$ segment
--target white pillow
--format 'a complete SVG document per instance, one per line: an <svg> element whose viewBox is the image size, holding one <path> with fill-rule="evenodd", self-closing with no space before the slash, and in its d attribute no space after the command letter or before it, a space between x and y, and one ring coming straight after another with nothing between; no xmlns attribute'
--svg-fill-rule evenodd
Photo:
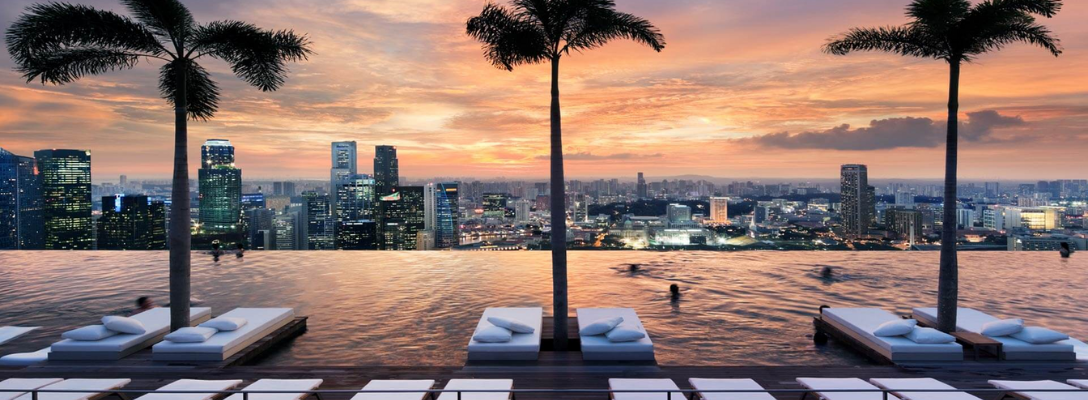
<svg viewBox="0 0 1088 400"><path fill-rule="evenodd" d="M923 344L943 344L955 342L955 337L940 331L936 329L923 327L915 327L911 332L906 335L906 338L916 343Z"/></svg>
<svg viewBox="0 0 1088 400"><path fill-rule="evenodd" d="M1016 339L1033 344L1049 344L1069 339L1068 335L1042 327L1025 327L1019 332L1009 335Z"/></svg>
<svg viewBox="0 0 1088 400"><path fill-rule="evenodd" d="M987 336L997 337L1002 336L1008 336L1020 332L1023 328L1024 323L1022 319L1016 318L1018 319L1010 319L994 321L984 324L981 329L980 334Z"/></svg>
<svg viewBox="0 0 1088 400"><path fill-rule="evenodd" d="M233 317L218 317L197 325L200 327L213 328L219 331L234 331L241 328L247 324L247 320L243 318Z"/></svg>
<svg viewBox="0 0 1088 400"><path fill-rule="evenodd" d="M911 333L917 324L917 321L913 319L900 319L896 320L893 320L883 323L876 328L873 333L875 336L884 337L902 336Z"/></svg>
<svg viewBox="0 0 1088 400"><path fill-rule="evenodd" d="M638 329L633 326L627 325L619 325L606 333L606 338L611 342L630 342L640 340L646 336L645 332Z"/></svg>
<svg viewBox="0 0 1088 400"><path fill-rule="evenodd" d="M614 317L616 318L605 319L593 322L580 329L579 334L582 336L592 336L605 334L622 323L624 318L620 317Z"/></svg>
<svg viewBox="0 0 1088 400"><path fill-rule="evenodd" d="M104 316L101 321L105 328L120 333L140 335L146 333L146 329L141 322L133 318L118 316Z"/></svg>
<svg viewBox="0 0 1088 400"><path fill-rule="evenodd" d="M498 343L509 342L512 338L512 332L508 329L497 326L491 326L479 330L473 337L473 340L483 343Z"/></svg>
<svg viewBox="0 0 1088 400"><path fill-rule="evenodd" d="M533 333L535 329L528 325L515 321L499 317L488 317L487 321L496 326L508 329L514 333Z"/></svg>
<svg viewBox="0 0 1088 400"><path fill-rule="evenodd" d="M174 343L202 343L210 338L219 331L215 329L206 327L183 327L165 336L164 339Z"/></svg>
<svg viewBox="0 0 1088 400"><path fill-rule="evenodd" d="M119 334L117 332L106 329L106 327L102 325L91 325L65 332L62 334L62 338L78 341L95 341L110 337Z"/></svg>

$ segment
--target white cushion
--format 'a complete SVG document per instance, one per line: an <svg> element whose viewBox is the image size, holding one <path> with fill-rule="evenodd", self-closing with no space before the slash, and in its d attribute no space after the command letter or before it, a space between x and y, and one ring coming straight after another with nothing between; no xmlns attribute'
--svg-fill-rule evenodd
<svg viewBox="0 0 1088 400"><path fill-rule="evenodd" d="M579 332L580 336L592 336L605 334L619 325L624 321L623 317L614 317L595 321L581 328Z"/></svg>
<svg viewBox="0 0 1088 400"><path fill-rule="evenodd" d="M644 332L630 325L621 324L606 333L605 335L610 342L630 342L639 340L647 336Z"/></svg>
<svg viewBox="0 0 1088 400"><path fill-rule="evenodd" d="M923 344L938 344L951 343L955 342L955 337L935 329L923 327L915 327L911 332L906 335L906 338L916 343Z"/></svg>
<svg viewBox="0 0 1088 400"><path fill-rule="evenodd" d="M531 326L515 321L499 317L488 317L487 321L496 326L508 329L514 333L533 333L535 329Z"/></svg>
<svg viewBox="0 0 1088 400"><path fill-rule="evenodd" d="M888 321L883 323L874 330L873 335L884 337L903 336L911 333L917 324L917 321L913 319L899 319Z"/></svg>
<svg viewBox="0 0 1088 400"><path fill-rule="evenodd" d="M1021 331L1024 323L1022 319L1017 318L1015 319L1009 319L994 321L983 324L979 333L986 336L1008 336Z"/></svg>
<svg viewBox="0 0 1088 400"><path fill-rule="evenodd" d="M473 336L473 340L484 343L498 343L509 342L512 337L512 332L508 329L497 326L490 326L492 327L487 327L480 330Z"/></svg>
<svg viewBox="0 0 1088 400"><path fill-rule="evenodd" d="M146 333L146 329L141 322L132 318L119 316L104 316L101 321L105 328L120 333L140 335Z"/></svg>
<svg viewBox="0 0 1088 400"><path fill-rule="evenodd" d="M91 325L65 332L62 334L62 338L78 341L95 341L117 335L118 332L109 330L104 325Z"/></svg>
<svg viewBox="0 0 1088 400"><path fill-rule="evenodd" d="M199 324L198 327L212 328L221 331L227 332L239 329L247 324L247 320L243 318L233 317L223 317L221 316Z"/></svg>
<svg viewBox="0 0 1088 400"><path fill-rule="evenodd" d="M165 336L164 340L175 343L202 343L206 341L218 332L217 329L204 327L183 327Z"/></svg>
<svg viewBox="0 0 1088 400"><path fill-rule="evenodd" d="M1020 331L1009 336L1032 344L1048 344L1069 339L1068 335L1042 327L1025 327Z"/></svg>

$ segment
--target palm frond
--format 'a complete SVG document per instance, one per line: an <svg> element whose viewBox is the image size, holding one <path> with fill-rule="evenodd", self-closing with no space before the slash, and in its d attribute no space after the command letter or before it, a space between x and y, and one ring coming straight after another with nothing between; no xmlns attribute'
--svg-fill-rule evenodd
<svg viewBox="0 0 1088 400"><path fill-rule="evenodd" d="M180 44L195 28L196 24L188 8L177 0L121 0L128 10L141 22L149 27L159 37L170 40L176 45Z"/></svg>
<svg viewBox="0 0 1088 400"><path fill-rule="evenodd" d="M945 59L950 56L947 45L940 40L927 34L922 28L915 26L893 27L867 28L855 28L837 38L831 40L823 46L826 53L837 55L845 55L852 52L861 51L881 51L894 53L902 55L926 58Z"/></svg>
<svg viewBox="0 0 1088 400"><path fill-rule="evenodd" d="M963 21L959 30L959 38L964 42L963 49L966 54L975 55L999 50L1012 43L1021 42L1039 46L1058 56L1062 52L1059 41L1048 28L1037 23L1034 15L1052 16L1061 8L1061 1L1051 0L986 0L975 6Z"/></svg>
<svg viewBox="0 0 1088 400"><path fill-rule="evenodd" d="M163 65L160 70L160 76L159 87L162 97L168 101L172 106L176 106L175 99L178 90L177 73L179 68L186 65L186 90L187 110L189 118L202 120L206 121L212 117L218 108L219 91L218 87L204 68L193 60L179 59Z"/></svg>
<svg viewBox="0 0 1088 400"><path fill-rule="evenodd" d="M602 8L591 8L586 10L571 23L565 36L566 43L563 48L564 52L585 50L599 47L614 39L629 39L639 43L647 45L659 52L664 48L665 44L664 38L660 31L647 20L630 14L618 12L612 9Z"/></svg>
<svg viewBox="0 0 1088 400"><path fill-rule="evenodd" d="M234 73L241 79L263 91L275 91L285 82L287 71L286 63L304 60L312 53L308 39L291 31L271 31L261 29L251 24L237 21L216 21L199 28L193 39L192 53L197 51L197 57L206 54L223 60L229 63Z"/></svg>
<svg viewBox="0 0 1088 400"><path fill-rule="evenodd" d="M923 25L928 30L934 33L942 34L963 19L972 6L968 0L915 0L907 7L907 14L912 20L911 25Z"/></svg>
<svg viewBox="0 0 1088 400"><path fill-rule="evenodd" d="M115 70L132 68L137 64L141 55L115 50L96 48L66 48L21 59L16 68L28 82L40 79L42 83L64 84L72 82L86 75L95 75Z"/></svg>
<svg viewBox="0 0 1088 400"><path fill-rule="evenodd" d="M1049 29L1032 21L1019 21L1002 24L985 31L976 39L973 47L968 50L970 54L979 54L1002 49L1004 46L1018 42L1031 44L1045 49L1055 56L1059 56L1062 52L1059 39L1055 38Z"/></svg>
<svg viewBox="0 0 1088 400"><path fill-rule="evenodd" d="M989 9L1020 12L1039 15L1048 18L1055 16L1061 9L1063 5L1063 0L985 0L976 5L972 11L975 12L985 12Z"/></svg>
<svg viewBox="0 0 1088 400"><path fill-rule="evenodd" d="M527 15L517 15L502 7L492 4L487 4L480 15L470 18L466 25L466 31L469 36L483 43L485 58L496 67L511 70L518 65L538 63L550 58L549 42L545 33L540 25L536 24Z"/></svg>

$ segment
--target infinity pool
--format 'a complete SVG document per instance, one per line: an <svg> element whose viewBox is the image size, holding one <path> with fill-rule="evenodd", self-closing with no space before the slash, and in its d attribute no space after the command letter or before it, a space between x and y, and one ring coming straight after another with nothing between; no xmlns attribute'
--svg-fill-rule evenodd
<svg viewBox="0 0 1088 400"><path fill-rule="evenodd" d="M811 319L819 305L880 307L903 314L914 306L935 304L938 252L570 252L569 276L571 313L578 307L635 307L655 343L658 362L665 365L856 365L868 362L850 350L836 345L817 347L811 341ZM193 253L193 297L219 314L240 306L289 306L310 317L308 332L260 362L269 365L460 365L466 358L465 347L483 308L490 306L541 306L551 315L550 253L539 252L252 252L239 260L230 255L215 263L208 255ZM161 305L168 300L167 252L7 252L0 252L0 325L40 325L44 328L0 349L0 354L44 348L67 329L94 322L104 314L129 312L136 297L149 295ZM961 304L1002 316L1020 316L1033 325L1043 325L1088 339L1088 313L1083 313L1088 283L1088 255L1061 260L1056 253L961 253ZM672 282L683 288L681 301L672 302L667 291ZM819 271L828 265L837 273L830 279L821 278Z"/></svg>

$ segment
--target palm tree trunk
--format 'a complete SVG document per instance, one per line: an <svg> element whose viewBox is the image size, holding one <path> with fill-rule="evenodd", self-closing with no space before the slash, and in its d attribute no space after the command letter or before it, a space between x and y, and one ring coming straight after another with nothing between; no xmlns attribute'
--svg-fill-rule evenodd
<svg viewBox="0 0 1088 400"><path fill-rule="evenodd" d="M567 332L568 326L567 275L565 187L562 146L561 123L558 80L559 76L559 57L552 57L551 101L551 154L550 158L551 170L550 208L551 214L551 243L553 279L554 351L564 351L567 347L568 337Z"/></svg>
<svg viewBox="0 0 1088 400"><path fill-rule="evenodd" d="M958 291L958 267L956 249L957 225L957 180L958 146L958 97L961 62L957 59L950 61L950 74L946 155L946 163L940 261L938 297L938 328L945 332L952 332L956 330Z"/></svg>
<svg viewBox="0 0 1088 400"><path fill-rule="evenodd" d="M169 272L171 331L189 326L190 304L190 270L191 244L189 180L187 154L187 63L181 62L181 66L176 71L177 90L175 96L175 131L174 164L170 216L171 220L169 228Z"/></svg>

